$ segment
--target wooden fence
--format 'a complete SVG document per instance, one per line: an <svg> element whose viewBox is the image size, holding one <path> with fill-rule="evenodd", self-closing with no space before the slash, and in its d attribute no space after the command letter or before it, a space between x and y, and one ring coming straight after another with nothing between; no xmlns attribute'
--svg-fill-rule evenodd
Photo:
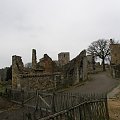
<svg viewBox="0 0 120 120"><path fill-rule="evenodd" d="M52 96L51 112L52 111L50 114L48 111L44 113L48 113L49 114L48 117L43 119L47 120L51 119L56 120L89 120L108 120L109 118L108 110L107 105L107 95L105 94L83 94L75 93L77 94L69 93L53 93ZM40 115L43 115L44 112L40 111L43 113ZM40 116L42 117L44 116ZM55 115L52 115L53 114Z"/></svg>
<svg viewBox="0 0 120 120"><path fill-rule="evenodd" d="M84 102L69 109L64 110L54 114L41 119L37 119L40 120L109 120L109 116L107 106L107 101L103 99L104 100L97 100Z"/></svg>
<svg viewBox="0 0 120 120"><path fill-rule="evenodd" d="M12 101L21 105L22 105L23 116L24 116L23 120L29 118L25 118L25 114L29 115L31 116L30 120L108 120L109 118L108 110L107 105L107 95L105 94L83 94L75 93L77 94L69 93L47 93L39 91L31 91L15 90L12 90L8 91L8 96L11 100Z"/></svg>

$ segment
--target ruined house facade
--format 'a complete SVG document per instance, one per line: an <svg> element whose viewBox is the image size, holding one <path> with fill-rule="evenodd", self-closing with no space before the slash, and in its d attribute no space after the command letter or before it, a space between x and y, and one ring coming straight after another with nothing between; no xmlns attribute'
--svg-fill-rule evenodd
<svg viewBox="0 0 120 120"><path fill-rule="evenodd" d="M87 65L87 59L86 52L84 49L78 56L73 59L67 64L63 66L63 72L64 82L63 80L64 84L69 84L71 85L76 84L87 79L87 72L88 74Z"/></svg>
<svg viewBox="0 0 120 120"><path fill-rule="evenodd" d="M87 62L86 51L84 50L76 57L70 61L70 56L68 52L65 52L58 54L58 60L56 61L52 60L47 54L44 54L43 58L42 58L37 62L36 50L34 48L32 51L32 63L31 68L28 68L24 67L24 65L20 56L15 56L17 55L12 56L12 88L15 89L22 89L20 88L27 89L34 89L32 90L38 89L40 90L53 89L59 86L60 85L66 85L64 84L71 85L76 84L83 80L87 79Z"/></svg>
<svg viewBox="0 0 120 120"><path fill-rule="evenodd" d="M87 61L88 69L88 73L94 73L96 69L96 65L95 58L93 55L87 55Z"/></svg>
<svg viewBox="0 0 120 120"><path fill-rule="evenodd" d="M58 54L58 62L59 66L62 66L66 64L70 61L70 56L69 52L62 52Z"/></svg>
<svg viewBox="0 0 120 120"><path fill-rule="evenodd" d="M120 64L120 52L119 54L120 48L120 44L112 44L110 45L111 53L111 64L118 65Z"/></svg>
<svg viewBox="0 0 120 120"><path fill-rule="evenodd" d="M119 54L120 48L120 44L112 44L110 45L111 55L110 53L111 57L111 70L112 76L116 78L119 77L120 77L120 52Z"/></svg>
<svg viewBox="0 0 120 120"><path fill-rule="evenodd" d="M33 49L32 52L32 68L25 68L23 64L22 60L20 56L15 56L17 55L12 56L12 88L14 89L18 88L19 89L23 88L26 89L42 89L53 88L54 86L54 81L53 81L55 76L60 74L56 72L57 70L56 64L54 63L50 57L46 54L44 56L39 62L37 62L36 57L36 50Z"/></svg>

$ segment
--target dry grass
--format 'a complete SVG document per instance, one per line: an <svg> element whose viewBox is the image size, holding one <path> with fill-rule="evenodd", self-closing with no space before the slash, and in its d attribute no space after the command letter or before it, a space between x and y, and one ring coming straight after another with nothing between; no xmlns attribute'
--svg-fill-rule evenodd
<svg viewBox="0 0 120 120"><path fill-rule="evenodd" d="M108 107L110 118L110 120L120 120L120 99L116 98L118 99L112 99L108 100Z"/></svg>

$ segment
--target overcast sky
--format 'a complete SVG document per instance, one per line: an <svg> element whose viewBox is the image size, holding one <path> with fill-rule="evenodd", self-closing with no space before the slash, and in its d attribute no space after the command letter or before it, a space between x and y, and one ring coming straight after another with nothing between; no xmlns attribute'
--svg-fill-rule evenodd
<svg viewBox="0 0 120 120"><path fill-rule="evenodd" d="M22 57L24 63L31 62L31 52L34 47L37 51L37 59L41 58L46 53L53 59L57 59L57 54L60 52L66 52L64 51L70 52L71 59L79 54L83 49L87 49L91 42L103 38L108 39L113 38L119 41L120 37L120 0L0 0L0 68L12 65L11 64L11 59L12 55L18 55Z"/></svg>

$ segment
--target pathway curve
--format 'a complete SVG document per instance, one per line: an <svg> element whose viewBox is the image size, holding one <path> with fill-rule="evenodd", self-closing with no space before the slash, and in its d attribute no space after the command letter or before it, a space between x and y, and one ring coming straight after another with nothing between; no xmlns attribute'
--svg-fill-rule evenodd
<svg viewBox="0 0 120 120"><path fill-rule="evenodd" d="M107 72L103 72L96 74L92 75L92 80L88 81L83 85L78 87L75 87L71 89L69 89L69 92L75 93L79 93L77 92L82 93L103 93L108 92L110 91L120 83L120 81L112 78Z"/></svg>

